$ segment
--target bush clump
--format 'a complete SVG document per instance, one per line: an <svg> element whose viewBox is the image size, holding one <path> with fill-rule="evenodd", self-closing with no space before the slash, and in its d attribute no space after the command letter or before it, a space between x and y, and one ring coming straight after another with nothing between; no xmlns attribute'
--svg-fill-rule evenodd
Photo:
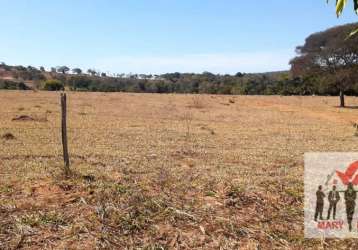
<svg viewBox="0 0 358 250"><path fill-rule="evenodd" d="M22 82L18 82L9 80L4 80L0 79L0 89L13 90L28 90L30 89L26 84Z"/></svg>
<svg viewBox="0 0 358 250"><path fill-rule="evenodd" d="M50 80L46 80L44 83L43 88L44 90L53 91L57 91L64 90L64 83L59 80L52 79Z"/></svg>

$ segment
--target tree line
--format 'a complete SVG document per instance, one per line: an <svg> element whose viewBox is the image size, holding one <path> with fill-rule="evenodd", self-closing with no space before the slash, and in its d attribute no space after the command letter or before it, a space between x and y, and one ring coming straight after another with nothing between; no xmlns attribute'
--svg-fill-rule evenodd
<svg viewBox="0 0 358 250"><path fill-rule="evenodd" d="M0 88L5 89L28 89L29 82L37 89L53 91L68 89L74 91L122 92L155 93L182 93L244 95L291 95L336 94L339 92L331 90L329 91L316 85L310 84L308 80L300 77L293 78L288 71L252 74L238 73L234 75L223 75L204 72L200 74L194 73L169 73L155 76L149 75L133 75L111 76L100 74L88 74L80 73L76 74L47 72L35 71L33 67L11 66L6 66L13 74L13 80L0 80ZM1 69L4 65L0 65Z"/></svg>

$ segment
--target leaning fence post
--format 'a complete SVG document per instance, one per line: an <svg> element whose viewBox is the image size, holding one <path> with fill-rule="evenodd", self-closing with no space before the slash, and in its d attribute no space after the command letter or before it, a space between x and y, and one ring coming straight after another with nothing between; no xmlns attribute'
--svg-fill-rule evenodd
<svg viewBox="0 0 358 250"><path fill-rule="evenodd" d="M63 153L64 163L65 167L64 165L65 174L67 177L70 173L70 164L68 150L67 130L67 110L66 93L61 93L61 114L62 120L61 118L62 137Z"/></svg>

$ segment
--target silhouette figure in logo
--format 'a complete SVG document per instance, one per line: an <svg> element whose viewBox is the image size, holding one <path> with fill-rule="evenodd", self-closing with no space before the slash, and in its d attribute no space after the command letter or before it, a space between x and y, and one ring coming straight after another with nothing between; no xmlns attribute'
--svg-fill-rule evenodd
<svg viewBox="0 0 358 250"><path fill-rule="evenodd" d="M323 220L322 216L324 204L324 200L325 196L324 192L322 190L322 185L320 185L316 193L316 207L314 219L316 222L319 215L319 219L322 220Z"/></svg>
<svg viewBox="0 0 358 250"><path fill-rule="evenodd" d="M329 203L329 207L327 216L327 220L329 220L331 215L332 210L333 208L333 220L335 220L336 214L336 208L338 201L339 203L340 197L339 193L340 192L336 191L336 186L334 185L332 189L329 193L328 198Z"/></svg>
<svg viewBox="0 0 358 250"><path fill-rule="evenodd" d="M346 207L347 220L349 225L349 231L352 231L352 221L354 213L356 202L355 204L356 196L357 196L352 183L349 183L347 189L344 194L345 203Z"/></svg>

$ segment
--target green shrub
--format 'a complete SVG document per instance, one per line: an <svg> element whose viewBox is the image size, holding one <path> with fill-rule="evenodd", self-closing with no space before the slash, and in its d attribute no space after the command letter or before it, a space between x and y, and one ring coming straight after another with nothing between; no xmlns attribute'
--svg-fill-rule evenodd
<svg viewBox="0 0 358 250"><path fill-rule="evenodd" d="M46 80L43 87L44 90L53 91L55 91L64 90L64 86L63 82L62 82L58 80L53 80L54 79L50 80Z"/></svg>
<svg viewBox="0 0 358 250"><path fill-rule="evenodd" d="M26 86L23 82L19 82L8 80L4 80L0 79L0 89L15 90L29 90L30 88Z"/></svg>

